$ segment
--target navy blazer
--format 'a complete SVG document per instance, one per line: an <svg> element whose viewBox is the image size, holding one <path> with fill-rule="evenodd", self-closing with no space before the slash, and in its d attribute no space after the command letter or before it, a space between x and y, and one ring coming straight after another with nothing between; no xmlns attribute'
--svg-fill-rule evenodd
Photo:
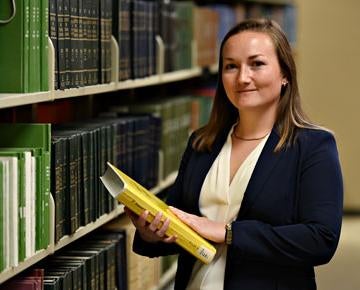
<svg viewBox="0 0 360 290"><path fill-rule="evenodd" d="M263 149L249 182L236 220L233 224L233 242L228 248L224 284L225 290L273 290L277 289L306 290L316 289L313 267L328 262L335 252L340 235L343 201L343 183L336 145L333 135L323 130L299 129L295 143L274 154L274 149L279 140L279 136L275 130L272 131ZM212 152L197 152L191 147L192 136L184 153L177 178L169 194L168 203L190 213L200 215L199 204L199 194L206 175L225 142L228 132L227 130L215 141ZM185 289L189 281L195 259L175 244L153 243L145 243L136 233L133 246L134 252L151 257L179 253L178 268L175 280L175 289Z"/></svg>

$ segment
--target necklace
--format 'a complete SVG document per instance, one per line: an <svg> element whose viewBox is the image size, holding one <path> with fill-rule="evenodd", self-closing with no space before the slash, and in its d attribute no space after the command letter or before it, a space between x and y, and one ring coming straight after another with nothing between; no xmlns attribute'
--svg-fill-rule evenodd
<svg viewBox="0 0 360 290"><path fill-rule="evenodd" d="M244 138L237 135L235 131L233 131L233 135L234 137L243 141L251 141L260 140L264 138L269 134L267 133L263 136L256 138Z"/></svg>

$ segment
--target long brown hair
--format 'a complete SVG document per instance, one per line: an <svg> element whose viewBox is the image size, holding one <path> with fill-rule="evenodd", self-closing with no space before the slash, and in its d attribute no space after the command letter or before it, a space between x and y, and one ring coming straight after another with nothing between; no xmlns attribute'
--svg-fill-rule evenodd
<svg viewBox="0 0 360 290"><path fill-rule="evenodd" d="M249 19L238 24L227 33L222 41L220 48L219 61L219 73L216 92L209 122L197 131L193 144L194 149L200 151L211 150L213 144L219 134L230 128L230 126L236 122L239 116L238 110L231 104L226 95L222 80L222 69L223 63L222 54L224 45L229 38L234 35L246 31L260 32L268 34L273 41L282 74L287 79L288 84L281 89L275 126L280 136L280 139L274 151L278 151L292 142L296 138L296 128L320 128L310 121L302 110L298 86L296 68L290 45L284 33L278 24L272 20L264 19Z"/></svg>

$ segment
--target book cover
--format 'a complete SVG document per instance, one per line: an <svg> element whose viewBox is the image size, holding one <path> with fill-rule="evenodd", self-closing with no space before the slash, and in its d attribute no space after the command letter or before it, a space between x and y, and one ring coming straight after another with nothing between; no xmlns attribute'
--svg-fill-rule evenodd
<svg viewBox="0 0 360 290"><path fill-rule="evenodd" d="M6 268L5 249L5 223L4 208L1 208L0 213L0 271L2 271ZM6 174L6 169L7 171L9 169L5 167L8 166L7 161L4 161L0 160L0 204L4 206L5 196L7 194L9 194L8 190L6 189L7 185Z"/></svg>
<svg viewBox="0 0 360 290"><path fill-rule="evenodd" d="M171 212L165 203L120 170L108 162L108 167L104 175L100 177L105 186L113 197L137 214L142 213L146 208L150 213L148 217L148 222L151 222L156 214L160 211L163 213L163 222L166 218L170 218L170 225L166 233L169 236L177 235L176 243L193 255L205 263L211 262L215 255L216 249L207 241L186 225Z"/></svg>
<svg viewBox="0 0 360 290"><path fill-rule="evenodd" d="M28 16L29 4L28 0L24 1L17 0L15 1L0 1L0 17L3 21L0 24L0 64L1 62L0 71L0 91L3 93L21 93L29 91L28 77L28 57L27 53L29 48L28 40L29 36Z"/></svg>

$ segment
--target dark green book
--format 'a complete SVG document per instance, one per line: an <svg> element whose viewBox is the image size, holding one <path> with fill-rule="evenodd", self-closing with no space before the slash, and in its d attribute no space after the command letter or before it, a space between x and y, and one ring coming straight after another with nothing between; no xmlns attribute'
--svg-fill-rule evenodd
<svg viewBox="0 0 360 290"><path fill-rule="evenodd" d="M28 68L29 34L29 0L18 0L12 1L8 0L0 1L0 19L3 21L0 24L0 76L0 92L5 93L22 93L29 92L29 72ZM16 10L13 6L14 2L16 6ZM15 13L14 17L11 18L13 13ZM7 23L6 20L10 20Z"/></svg>
<svg viewBox="0 0 360 290"><path fill-rule="evenodd" d="M5 268L6 263L5 259L4 242L5 234L4 236L5 228L5 219L4 212L3 208L1 208L0 213L0 272L4 270ZM6 192L5 185L6 187L6 177L4 161L0 161L0 205L3 206L5 202L5 198L4 195Z"/></svg>
<svg viewBox="0 0 360 290"><path fill-rule="evenodd" d="M69 210L69 214L64 217L68 218L65 220L66 230L66 234L73 234L80 226L80 221L79 217L80 213L80 205L82 202L82 197L80 191L80 181L79 183L80 175L80 136L77 131L69 130L53 130L52 132L53 138L66 138L66 145L65 154L68 161L67 162L65 172L66 170L66 181L67 185L65 194L66 198L65 208Z"/></svg>
<svg viewBox="0 0 360 290"><path fill-rule="evenodd" d="M41 91L49 91L49 78L48 57L49 52L48 49L49 24L49 0L41 0L40 7L40 79Z"/></svg>
<svg viewBox="0 0 360 290"><path fill-rule="evenodd" d="M55 207L55 243L59 241L65 234L66 231L65 226L65 219L67 215L66 210L68 210L68 207L66 207L66 180L66 162L67 160L65 155L66 145L66 138L58 137L60 138L52 138L51 163L51 193L54 199Z"/></svg>
<svg viewBox="0 0 360 290"><path fill-rule="evenodd" d="M30 12L30 18L29 39L29 91L32 92L40 91L40 0L30 0L29 10Z"/></svg>
<svg viewBox="0 0 360 290"><path fill-rule="evenodd" d="M49 20L48 18L49 24L49 36L51 40L54 50L55 57L54 58L54 66L55 64L54 73L55 73L54 78L54 89L58 89L59 87L59 66L58 59L59 55L58 40L58 25L57 4L57 0L49 0Z"/></svg>

